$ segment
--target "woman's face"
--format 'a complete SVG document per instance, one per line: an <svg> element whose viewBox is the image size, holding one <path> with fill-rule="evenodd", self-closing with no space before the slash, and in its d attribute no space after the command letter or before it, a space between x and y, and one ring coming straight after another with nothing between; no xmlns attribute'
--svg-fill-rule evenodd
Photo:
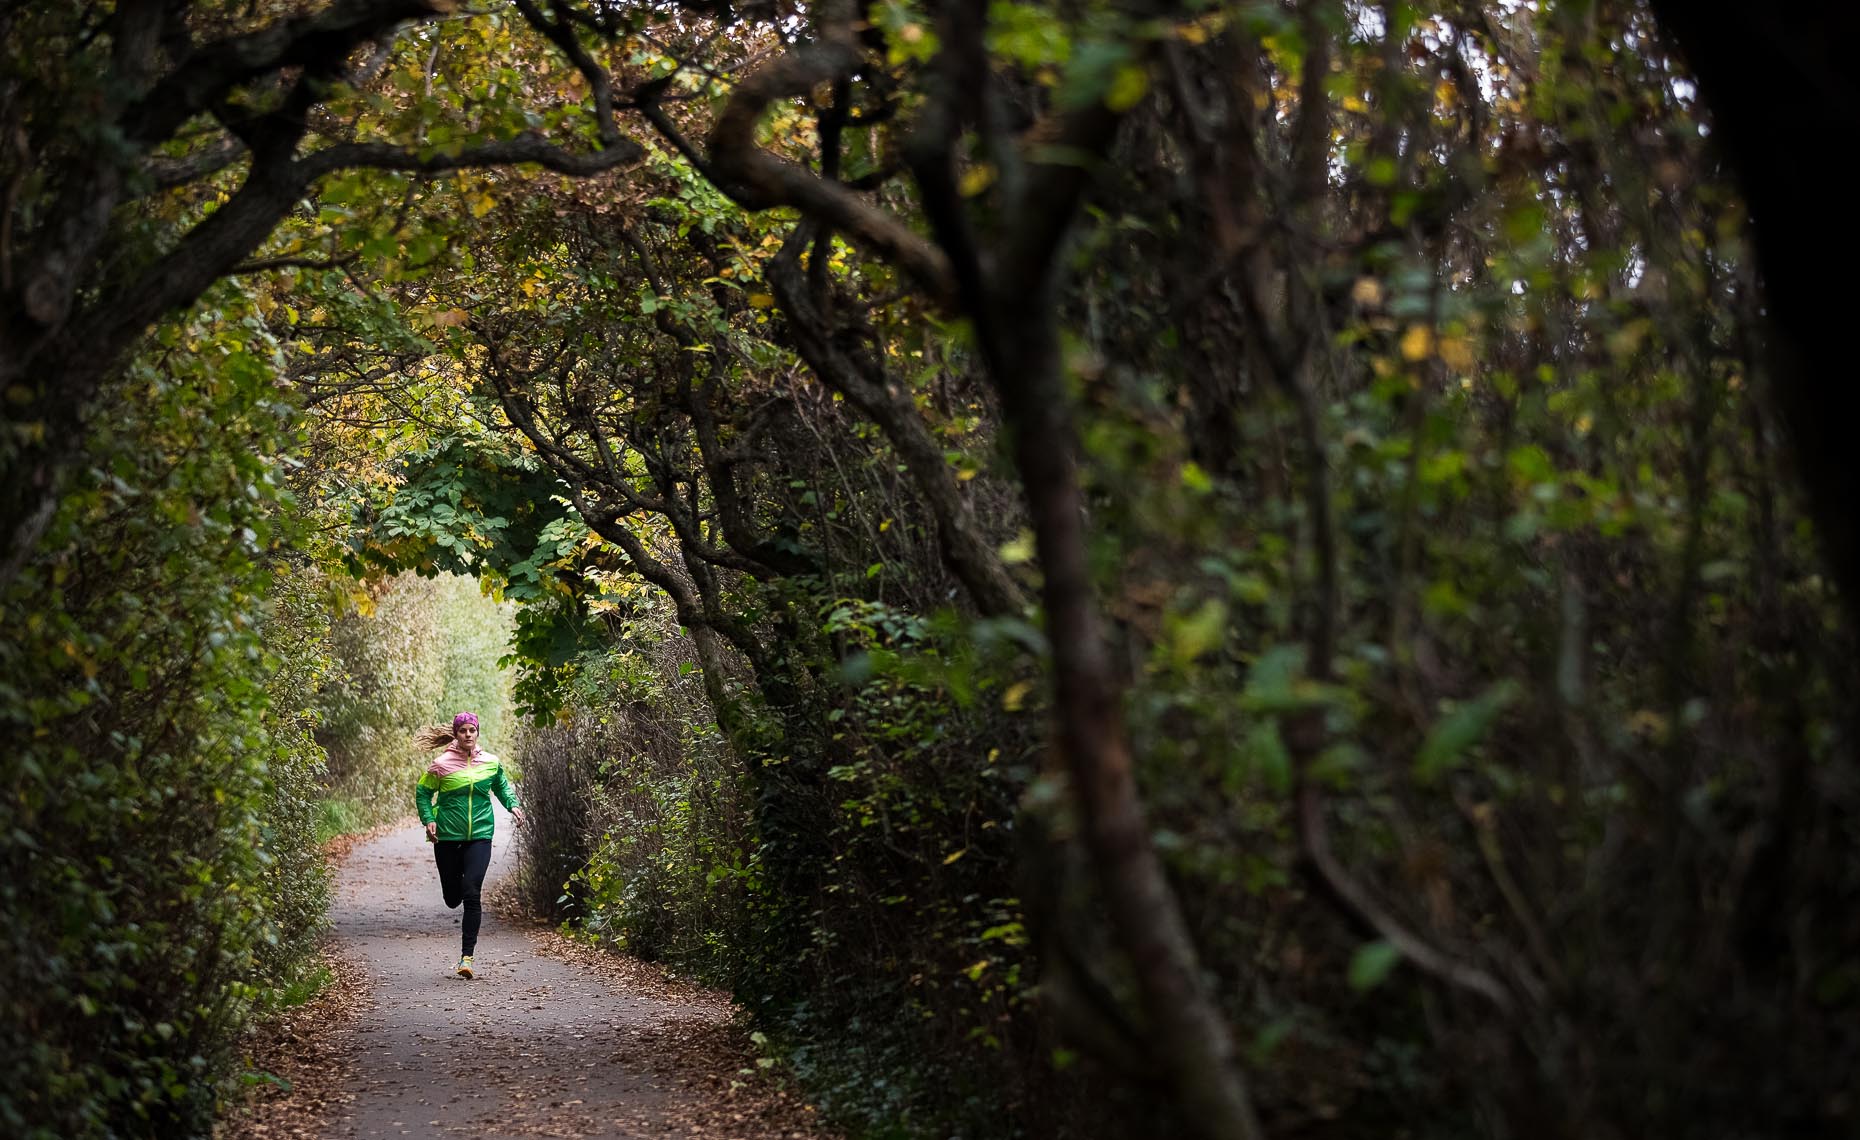
<svg viewBox="0 0 1860 1140"><path fill-rule="evenodd" d="M455 729L455 742L461 748L468 751L476 745L479 734L479 726L472 724L464 724Z"/></svg>

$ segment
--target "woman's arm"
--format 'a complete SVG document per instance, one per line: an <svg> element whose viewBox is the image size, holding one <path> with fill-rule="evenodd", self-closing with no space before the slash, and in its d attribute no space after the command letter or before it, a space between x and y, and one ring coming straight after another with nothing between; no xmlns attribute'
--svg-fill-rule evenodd
<svg viewBox="0 0 1860 1140"><path fill-rule="evenodd" d="M492 784L493 792L519 826L525 825L527 820L503 765L500 760Z"/></svg>
<svg viewBox="0 0 1860 1140"><path fill-rule="evenodd" d="M429 840L436 840L436 813L432 801L436 785L432 782L429 774L423 773L417 782L414 791L414 799L417 813L427 833Z"/></svg>

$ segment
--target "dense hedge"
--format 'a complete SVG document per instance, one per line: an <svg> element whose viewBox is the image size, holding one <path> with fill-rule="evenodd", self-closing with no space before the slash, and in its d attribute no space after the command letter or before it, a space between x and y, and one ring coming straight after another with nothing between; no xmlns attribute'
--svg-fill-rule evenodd
<svg viewBox="0 0 1860 1140"><path fill-rule="evenodd" d="M510 618L469 579L401 577L380 585L371 615L330 620L331 583L291 520L304 517L276 457L291 451L296 408L278 400L263 342L249 344L225 332L221 312L163 334L213 342L219 358L161 357L138 363L124 382L122 405L95 439L87 475L69 488L42 547L4 598L0 667L0 719L15 744L12 818L0 840L0 1133L42 1140L103 1136L174 1137L208 1132L221 1097L240 1083L239 1040L253 1019L308 995L322 980L313 949L325 923L330 884L319 839L406 811L413 768L410 728L458 707L479 709L491 740L506 722L507 686L498 664Z"/></svg>
<svg viewBox="0 0 1860 1140"><path fill-rule="evenodd" d="M280 546L287 498L277 464L294 409L279 400L266 343L232 321L243 300L228 290L214 319L166 327L99 415L83 471L68 484L49 532L0 603L0 721L10 745L9 816L0 843L0 1133L48 1140L103 1136L177 1137L207 1130L243 1023L297 983L327 899L327 876L314 844L314 792L323 761L300 714L320 678L323 613L317 576L297 570Z"/></svg>
<svg viewBox="0 0 1860 1140"><path fill-rule="evenodd" d="M535 822L521 834L523 884L532 908L589 936L731 990L751 1012L764 1039L825 1112L861 1136L993 1135L1139 1126L1138 1106L1093 1091L1094 1079L1037 1016L1041 973L1019 886L1047 889L1050 858L1039 816L1023 816L1018 803L1035 783L1038 719L1001 708L1000 664L972 655L959 665L990 698L961 698L931 673L881 649L837 695L832 763L799 756L742 763L720 731L692 669L690 644L667 618L641 606L614 648L581 658L562 718L521 732L525 796ZM839 617L850 651L875 647L884 614ZM936 639L922 622L895 647L933 654ZM769 822L802 813L821 829L805 840ZM1091 957L1091 931L1080 928L1064 955ZM794 865L803 842L820 860L811 869ZM789 778L790 769L810 769L819 779Z"/></svg>
<svg viewBox="0 0 1860 1140"><path fill-rule="evenodd" d="M573 922L590 935L610 939L645 957L669 961L712 980L729 981L733 954L743 950L745 881L751 875L746 784L741 768L733 763L706 711L700 684L675 669L682 642L673 630L661 629L662 640L584 660L585 683L576 687L566 719L523 726L514 745L525 766L522 791L532 822L520 835L521 877L530 907L536 915Z"/></svg>

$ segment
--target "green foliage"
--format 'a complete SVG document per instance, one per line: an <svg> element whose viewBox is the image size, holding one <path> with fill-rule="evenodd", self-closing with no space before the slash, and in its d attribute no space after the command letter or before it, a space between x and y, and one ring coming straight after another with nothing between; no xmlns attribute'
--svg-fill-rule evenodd
<svg viewBox="0 0 1860 1140"><path fill-rule="evenodd" d="M704 713L702 686L675 667L680 644L673 629L663 629L666 638L644 655L622 651L586 660L582 671L605 680L578 693L567 723L527 728L520 741L526 764L525 793L532 805L551 805L547 824L526 829L522 837L526 885L538 913L573 923L582 933L725 985L742 962L755 954L751 905L759 884L750 813L751 787Z"/></svg>
<svg viewBox="0 0 1860 1140"><path fill-rule="evenodd" d="M418 726L441 721L445 688L448 648L443 637L440 582L409 575L384 582L370 614L348 613L332 626L330 645L332 672L317 697L320 742L329 756L329 795L355 812L362 829L405 814L411 806L411 788L418 769L411 737Z"/></svg>
<svg viewBox="0 0 1860 1140"><path fill-rule="evenodd" d="M319 845L339 836L359 833L369 829L369 814L362 803L353 799L323 798L318 802L316 834L316 840Z"/></svg>
<svg viewBox="0 0 1860 1140"><path fill-rule="evenodd" d="M515 723L510 714L511 697L509 676L500 666L511 638L513 610L484 595L473 580L460 575L439 578L440 629L444 650L442 666L443 685L438 701L439 716L449 723L450 716L461 710L476 712L480 718L481 736L493 751L507 749Z"/></svg>
<svg viewBox="0 0 1860 1140"><path fill-rule="evenodd" d="M796 840L779 830L803 789L742 770L711 723L696 676L677 668L689 646L662 624L644 652L624 650L583 661L564 723L526 730L520 745L526 761L525 796L541 823L522 833L524 875L532 907L592 937L730 989L755 1013L770 1048L829 1113L869 1135L913 1135L927 1128L970 1130L993 1128L999 1108L986 1074L1005 1052L1025 1054L1042 1046L1013 1021L1030 1007L1037 973L1019 900L997 892L1011 854L1014 799L1028 778L1033 725L1000 723L998 664L949 642L940 663L926 622L912 621L917 637L891 643L909 651L867 654L856 689L831 709L833 756L818 802L831 862L818 881L829 906L800 911L783 885L783 864ZM830 620L845 632L862 627L861 642L891 627L887 614L847 601ZM988 694L963 701L969 711L952 715L951 672Z"/></svg>
<svg viewBox="0 0 1860 1140"><path fill-rule="evenodd" d="M429 723L449 724L456 711L478 712L485 747L499 752L507 739L509 696L506 678L498 666L509 636L511 612L482 594L474 580L452 574L425 578L408 573L381 582L369 600L369 611L348 614L335 623L330 637L331 674L316 697L319 740L328 753L330 774L323 829L359 830L405 815L411 808L411 786L427 757L417 755L411 739L416 728Z"/></svg>
<svg viewBox="0 0 1860 1140"><path fill-rule="evenodd" d="M521 710L538 719L555 711L558 691L579 652L599 642L589 621L588 602L601 591L586 574L600 563L591 562L587 529L561 496L562 485L530 459L469 436L451 436L398 457L396 485L364 502L344 503L361 516L345 562L353 574L412 572L475 576L497 600L516 604L504 613L510 625L447 641L454 658L444 675L461 679L476 669L476 689L457 696L499 709L513 698ZM485 669L517 664L519 675L509 691ZM454 599L453 621L464 619L470 607ZM477 707L451 700L447 708Z"/></svg>
<svg viewBox="0 0 1860 1140"><path fill-rule="evenodd" d="M829 9L714 25L696 10L610 9L565 26L668 137L622 178L581 185L534 171L336 174L270 241L278 258L334 257L157 330L108 410L49 536L7 598L0 716L21 742L18 825L1 833L8 1013L0 1126L44 1136L199 1132L240 1020L316 984L290 972L324 899L312 843L405 810L412 727L471 706L525 766L524 888L539 914L731 988L777 1056L833 1117L871 1136L1088 1137L1187 1132L1142 1013L1141 961L1125 960L1084 828L1046 722L1091 700L1120 703L1146 820L1269 1131L1745 1135L1841 1127L1856 1059L1856 839L1852 633L1824 580L1767 406L1757 278L1694 95L1639 4L1211 4L1134 23L1122 8L995 1L979 30L928 0L873 5L843 79L750 108L785 177L847 180L779 210L741 211L668 136L705 137L743 61L782 53ZM378 82L333 89L330 119L445 153L531 129L590 142L587 89L498 15L423 26L383 60ZM1013 225L1088 171L1081 221L1027 296L930 296L925 277L1016 269ZM1005 440L989 338L1039 344L1052 314L1064 373L1052 438ZM1081 654L1045 632L1036 599L1053 555L1082 554L1097 615ZM1071 445L1083 550L1022 509L1027 453ZM206 193L119 211L126 261L145 265ZM1106 660L1102 692L1048 692L1067 653ZM315 406L300 440L275 383L287 370ZM51 115L83 146L84 82ZM933 269L906 273L886 252L924 241ZM21 211L42 211L59 186L24 180ZM275 463L284 453L314 458L286 494ZM325 634L320 595L347 605Z"/></svg>
<svg viewBox="0 0 1860 1140"><path fill-rule="evenodd" d="M1401 951L1387 941L1375 941L1363 945L1352 955L1348 970L1348 982L1353 989L1360 991L1371 990L1385 981L1402 959Z"/></svg>
<svg viewBox="0 0 1860 1140"><path fill-rule="evenodd" d="M1434 783L1462 762L1463 754L1485 735L1504 708L1516 700L1519 688L1514 681L1500 681L1477 696L1454 707L1430 728L1416 754L1414 772L1417 781L1424 785Z"/></svg>
<svg viewBox="0 0 1860 1140"><path fill-rule="evenodd" d="M289 504L278 456L293 412L274 384L275 348L251 319L244 296L223 289L211 316L165 326L129 371L93 437L83 475L67 491L41 550L0 602L0 718L12 743L9 826L0 834L0 1083L0 1129L20 1137L171 1136L205 1132L242 1023L296 985L327 899L327 878L313 841L315 790L323 763L302 713L322 671L318 579L291 566Z"/></svg>
<svg viewBox="0 0 1860 1140"><path fill-rule="evenodd" d="M258 636L266 652L265 715L274 757L267 769L259 826L264 870L254 888L267 910L270 926L256 948L262 988L257 1008L262 1015L272 1007L299 1004L326 983L326 970L310 962L311 951L323 928L330 899L330 877L323 856L326 758L314 735L317 691L331 665L327 655L328 613L324 605L321 574L297 566L273 579L269 609L261 619Z"/></svg>
<svg viewBox="0 0 1860 1140"><path fill-rule="evenodd" d="M1701 1043L1738 1035L1709 995L1746 977L1729 948L1703 981L1694 946L1758 946L1714 899L1780 827L1782 771L1824 773L1852 726L1828 683L1850 651L1840 639L1785 650L1765 629L1826 630L1835 619L1756 401L1755 319L1737 209L1700 154L1697 111L1676 80L1634 13L1549 6L1473 23L1411 7L1221 5L1134 27L1112 10L991 3L984 38L1001 115L1040 121L1021 151L1001 127L958 134L948 159L971 232L987 236L1043 170L1087 161L1095 190L1063 260L1062 341L1091 567L1145 805L1221 1011L1250 1050L1261 1109L1296 1129L1316 1103L1345 1135L1417 1120L1438 1135L1475 1134L1523 1103L1568 1106L1567 1132L1646 1129L1642 1051L1660 1049L1669 1075L1730 1063ZM412 285L381 275L475 426L409 454L364 511L363 565L471 570L520 603L511 658L520 668L531 782L560 823L530 836L532 905L581 929L731 987L776 1050L840 1119L894 1135L1111 1135L1188 1127L1118 1076L1145 1054L1133 966L1116 952L1063 780L1039 777L1051 662L1036 608L974 621L922 455L861 379L913 414L1008 576L1032 595L1042 572L974 348L988 312L949 322L868 244L808 239L786 213L742 214L666 153L653 153L621 200L592 201L543 179L480 228L444 222L470 252ZM793 100L764 109L757 140L802 167L880 177L948 63L935 5L890 2L872 9L868 69L848 85L857 131ZM1045 129L1104 108L1130 120L1106 162L1056 146ZM1775 1040L1743 1057L1775 1087L1827 1089L1836 1065L1792 1065ZM1813 863L1831 898L1852 889L1831 839ZM902 184L873 199L943 241ZM1524 1010L1496 1030L1469 972ZM1800 936L1835 958L1846 944L1828 910ZM703 101L726 91L690 68L668 87ZM1807 981L1770 973L1773 1000L1794 1009ZM1843 1057L1852 1043L1823 1018L1813 1039ZM642 48L630 64L665 78L667 61Z"/></svg>

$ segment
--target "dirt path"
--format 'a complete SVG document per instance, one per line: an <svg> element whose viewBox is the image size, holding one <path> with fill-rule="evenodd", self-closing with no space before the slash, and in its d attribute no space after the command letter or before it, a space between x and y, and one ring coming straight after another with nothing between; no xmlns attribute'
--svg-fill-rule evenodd
<svg viewBox="0 0 1860 1140"><path fill-rule="evenodd" d="M316 1134L334 1138L470 1136L475 1138L708 1136L759 1139L820 1136L806 1107L759 1076L720 996L665 983L652 969L613 956L579 952L551 932L508 921L488 904L476 955L479 977L468 982L451 973L458 951L457 912L443 908L428 844L410 826L362 844L342 863L333 915L336 953L366 990L363 1008L322 1042L344 1074L341 1089L314 1112ZM487 885L509 870L513 854L506 838L497 844ZM252 1123L246 1135L296 1134L298 1128Z"/></svg>

